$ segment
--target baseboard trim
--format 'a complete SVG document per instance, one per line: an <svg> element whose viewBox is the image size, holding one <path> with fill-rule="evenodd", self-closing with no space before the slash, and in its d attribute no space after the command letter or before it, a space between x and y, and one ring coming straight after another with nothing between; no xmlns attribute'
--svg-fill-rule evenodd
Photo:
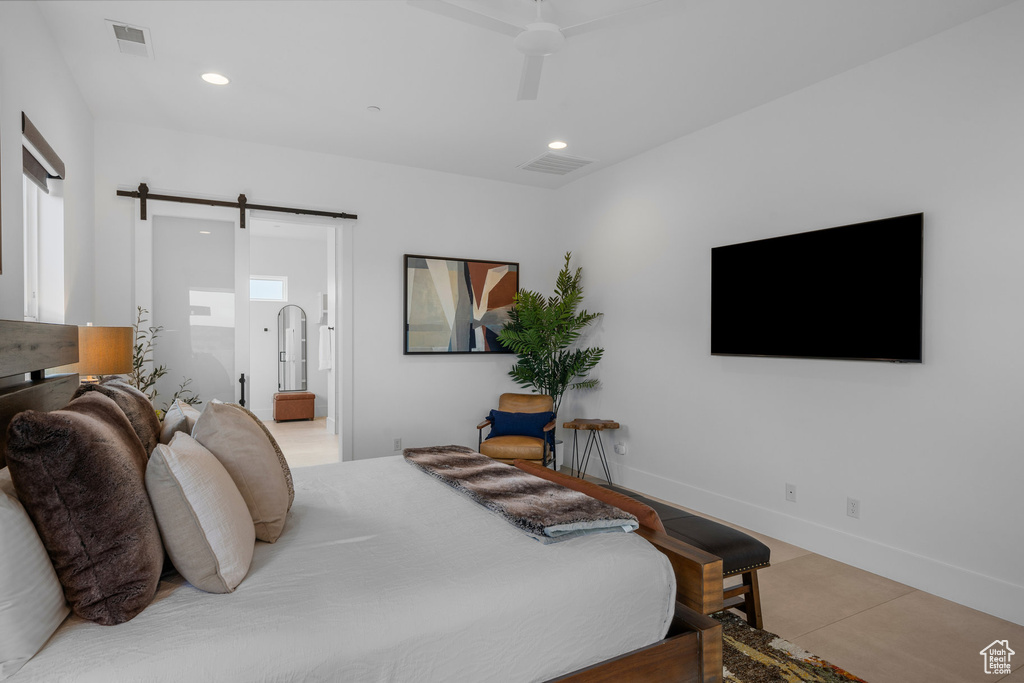
<svg viewBox="0 0 1024 683"><path fill-rule="evenodd" d="M617 483L655 497L687 507L730 522L819 554L1015 623L1024 625L1024 587L993 577L807 520L749 503L618 463L609 463L610 470Z"/></svg>
<svg viewBox="0 0 1024 683"><path fill-rule="evenodd" d="M336 421L333 417L328 417L326 421L326 428L329 433L333 434L337 434Z"/></svg>
<svg viewBox="0 0 1024 683"><path fill-rule="evenodd" d="M254 409L250 408L251 412L257 416L260 420L265 422L273 419L273 408L263 409Z"/></svg>

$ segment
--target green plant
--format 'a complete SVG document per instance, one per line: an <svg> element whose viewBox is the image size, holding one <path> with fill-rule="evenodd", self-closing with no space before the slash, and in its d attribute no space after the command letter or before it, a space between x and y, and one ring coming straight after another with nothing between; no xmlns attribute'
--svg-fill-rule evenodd
<svg viewBox="0 0 1024 683"><path fill-rule="evenodd" d="M137 319L133 326L135 337L133 352L133 367L128 376L128 383L143 392L153 402L157 394L156 381L167 373L166 366L152 364L152 357L156 340L164 326L150 327L143 327L150 321L144 316L150 312L141 306L137 306Z"/></svg>
<svg viewBox="0 0 1024 683"><path fill-rule="evenodd" d="M582 268L570 271L571 251L565 254L565 264L557 276L554 296L546 297L537 292L522 290L516 294L509 319L498 336L498 340L518 356L518 361L508 373L519 385L552 396L556 415L564 393L571 389L589 389L598 386L599 379L583 379L601 360L604 350L598 347L574 348L584 329L603 314L583 310L576 312L583 300L581 281Z"/></svg>
<svg viewBox="0 0 1024 683"><path fill-rule="evenodd" d="M192 381L191 378L186 378L182 377L183 381L179 385L173 396L169 405L174 403L179 400L184 403L191 405L195 405L201 403L200 397L191 389L187 388Z"/></svg>
<svg viewBox="0 0 1024 683"><path fill-rule="evenodd" d="M163 326L145 326L149 321L145 316L150 312L141 306L137 306L137 319L134 325L133 365L132 370L128 375L128 383L141 391L154 403L158 394L156 386L158 380L168 373L166 365L155 365L152 358L158 336L164 330ZM200 397L188 387L192 380L184 377L177 390L164 410L177 400L193 405L201 402Z"/></svg>

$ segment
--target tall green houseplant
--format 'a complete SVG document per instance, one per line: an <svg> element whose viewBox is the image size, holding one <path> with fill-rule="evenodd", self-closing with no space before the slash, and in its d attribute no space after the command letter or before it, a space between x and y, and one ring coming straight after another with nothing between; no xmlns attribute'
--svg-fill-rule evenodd
<svg viewBox="0 0 1024 683"><path fill-rule="evenodd" d="M573 348L585 328L602 315L578 309L582 303L583 291L580 283L582 268L570 269L571 251L565 255L565 263L557 278L554 296L546 297L537 292L522 290L516 294L509 319L498 336L498 340L518 355L518 361L508 373L521 386L552 396L554 413L558 413L562 397L567 390L595 388L600 382L596 379L583 379L601 360L604 349L596 347L584 348Z"/></svg>

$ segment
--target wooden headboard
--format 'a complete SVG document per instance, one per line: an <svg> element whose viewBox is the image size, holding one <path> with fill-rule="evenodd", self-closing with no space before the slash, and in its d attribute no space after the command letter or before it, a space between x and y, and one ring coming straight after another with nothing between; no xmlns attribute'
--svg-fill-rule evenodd
<svg viewBox="0 0 1024 683"><path fill-rule="evenodd" d="M78 328L73 325L66 325L0 320L0 468L5 466L6 437L8 424L16 414L25 410L54 410L65 406L79 385L79 377L76 373L46 377L47 369L78 362Z"/></svg>

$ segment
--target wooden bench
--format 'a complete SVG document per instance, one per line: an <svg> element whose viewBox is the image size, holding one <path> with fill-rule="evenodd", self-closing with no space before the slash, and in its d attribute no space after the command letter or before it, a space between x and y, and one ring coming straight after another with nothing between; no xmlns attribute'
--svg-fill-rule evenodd
<svg viewBox="0 0 1024 683"><path fill-rule="evenodd" d="M709 614L724 609L735 608L745 612L747 623L756 628L763 628L763 624L756 570L770 566L770 550L764 543L736 529L618 487L604 486L646 504L657 512L668 536L681 542L695 551L686 555L687 573L692 578L688 585L680 589L680 600L691 609L703 614ZM723 579L741 576L740 584L723 589ZM639 532L647 538L646 529Z"/></svg>
<svg viewBox="0 0 1024 683"><path fill-rule="evenodd" d="M601 485L546 468L533 461L515 460L513 464L526 472L581 492L635 514L640 524L637 533L645 538L669 558L677 578L677 599L682 605L702 615L708 615L730 608L742 609L751 627L763 628L756 571L769 565L770 550L766 545L743 532L631 491L607 484ZM724 588L724 579L735 576L742 577L738 585Z"/></svg>

